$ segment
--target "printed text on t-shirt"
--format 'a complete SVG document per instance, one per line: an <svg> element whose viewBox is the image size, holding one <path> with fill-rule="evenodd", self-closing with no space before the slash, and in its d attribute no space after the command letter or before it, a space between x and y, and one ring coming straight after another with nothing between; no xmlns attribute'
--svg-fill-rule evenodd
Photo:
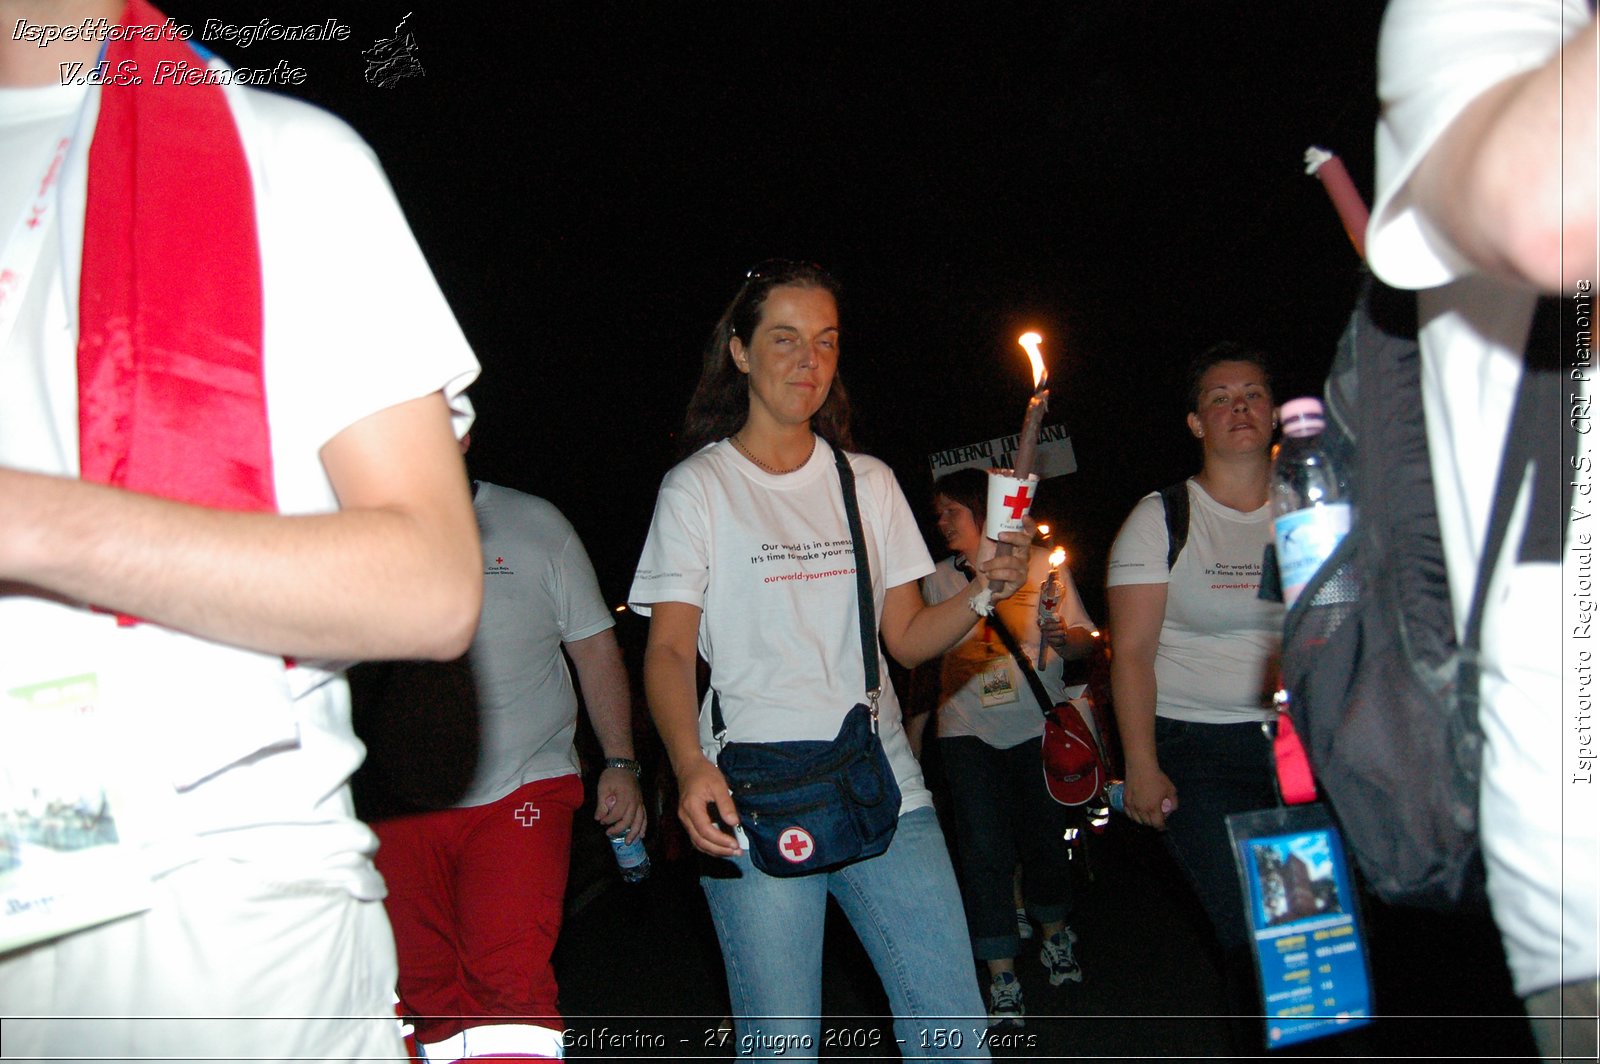
<svg viewBox="0 0 1600 1064"><path fill-rule="evenodd" d="M749 556L752 566L787 560L806 562L853 553L852 540L816 541L807 540L791 544L780 544L762 543L760 549L762 553Z"/></svg>
<svg viewBox="0 0 1600 1064"><path fill-rule="evenodd" d="M1261 563L1240 563L1219 561L1206 565L1203 570L1206 576L1226 580L1230 579L1234 582L1217 582L1210 585L1211 590L1256 590L1260 587L1261 571Z"/></svg>

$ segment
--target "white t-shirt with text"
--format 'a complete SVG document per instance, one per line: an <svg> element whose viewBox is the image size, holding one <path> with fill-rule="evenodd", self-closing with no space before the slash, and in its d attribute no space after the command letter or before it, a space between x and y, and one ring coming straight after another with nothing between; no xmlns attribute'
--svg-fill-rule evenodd
<svg viewBox="0 0 1600 1064"><path fill-rule="evenodd" d="M1159 492L1147 495L1136 504L1113 543L1108 565L1107 587L1141 584L1168 584L1168 594L1156 656L1156 712L1159 717L1205 723L1230 723L1273 719L1272 698L1285 607L1258 598L1264 550L1272 535L1269 505L1245 514L1216 502L1192 478L1187 481L1190 506L1188 539L1169 574L1167 566L1168 538L1164 506Z"/></svg>
<svg viewBox="0 0 1600 1064"><path fill-rule="evenodd" d="M980 620L939 662L940 686L937 727L939 737L973 736L998 749L1008 749L1042 735L1044 718L1037 700L1015 660L988 622ZM1047 551L1036 547L1030 553L1028 578L1015 594L994 607L1036 670L1053 705L1081 695L1085 685L1064 686L1061 658L1047 645L1041 655L1038 621L1039 588L1050 570ZM932 606L964 591L970 579L957 570L954 558L946 558L922 583L923 600ZM1066 567L1059 570L1064 593L1057 611L1065 627L1093 628ZM977 560L986 561L996 553L996 541L984 539Z"/></svg>
<svg viewBox="0 0 1600 1064"><path fill-rule="evenodd" d="M778 476L761 471L726 440L706 446L670 470L663 481L648 537L629 595L630 607L646 616L658 601L683 602L702 609L697 648L711 668L711 687L718 695L729 741L832 740L850 707L866 701L853 547L832 448L819 438L811 459L796 472ZM850 454L871 573L875 615L881 618L886 589L918 580L934 567L910 509L890 469L875 457ZM932 803L902 728L900 709L880 646L878 652L881 692L879 731L902 792L902 813ZM700 717L702 749L715 762L709 695Z"/></svg>

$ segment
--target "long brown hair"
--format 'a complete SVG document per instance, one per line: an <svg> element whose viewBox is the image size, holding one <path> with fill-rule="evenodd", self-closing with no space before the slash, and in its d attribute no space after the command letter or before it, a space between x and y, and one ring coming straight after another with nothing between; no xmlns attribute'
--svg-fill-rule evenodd
<svg viewBox="0 0 1600 1064"><path fill-rule="evenodd" d="M731 435L742 426L749 413L748 380L732 362L730 344L735 335L747 344L753 339L766 299L773 288L784 286L824 289L840 302L841 286L826 270L816 264L786 260L769 260L752 269L731 303L722 314L704 350L701 373L687 409L681 439L682 454L687 455L710 443ZM855 450L850 430L849 400L842 380L836 370L829 393L812 419L811 428L831 445L842 450Z"/></svg>

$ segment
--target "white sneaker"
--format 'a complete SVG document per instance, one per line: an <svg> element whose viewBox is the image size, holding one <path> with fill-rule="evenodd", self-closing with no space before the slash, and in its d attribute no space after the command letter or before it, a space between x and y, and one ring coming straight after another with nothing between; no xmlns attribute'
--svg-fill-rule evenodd
<svg viewBox="0 0 1600 1064"><path fill-rule="evenodd" d="M1007 1022L1019 1027L1024 1026L1024 1009L1021 984L1013 972L1001 972L994 977L989 988L989 1010L988 1015L991 1022Z"/></svg>
<svg viewBox="0 0 1600 1064"><path fill-rule="evenodd" d="M1039 958L1049 974L1050 986L1058 987L1067 981L1079 982L1083 981L1083 972L1075 956L1073 946L1078 938L1071 928L1065 928L1045 938Z"/></svg>

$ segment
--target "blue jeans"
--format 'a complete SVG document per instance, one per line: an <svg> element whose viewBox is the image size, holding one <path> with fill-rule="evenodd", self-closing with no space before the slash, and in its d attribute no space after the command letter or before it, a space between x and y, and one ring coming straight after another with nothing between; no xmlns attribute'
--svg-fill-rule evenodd
<svg viewBox="0 0 1600 1064"><path fill-rule="evenodd" d="M969 954L959 892L934 810L924 807L902 815L890 848L881 855L825 873L785 878L769 876L755 869L747 856L713 863L716 872L701 879L722 949L735 1021L737 1055L802 1060L815 1058L819 1049L823 928L828 895L836 898L871 959L888 995L901 1054L907 1057L951 1057L989 1060L988 1050L975 1048L988 1023Z"/></svg>
<svg viewBox="0 0 1600 1064"><path fill-rule="evenodd" d="M1072 813L1050 797L1043 779L1039 738L1001 750L972 735L938 739L952 798L955 838L961 862L961 884L975 958L984 961L1015 958L1020 950L1012 887L1014 869L1021 860L1023 896L1029 912L1043 924L1066 920L1071 901L1069 853L1064 837Z"/></svg>

